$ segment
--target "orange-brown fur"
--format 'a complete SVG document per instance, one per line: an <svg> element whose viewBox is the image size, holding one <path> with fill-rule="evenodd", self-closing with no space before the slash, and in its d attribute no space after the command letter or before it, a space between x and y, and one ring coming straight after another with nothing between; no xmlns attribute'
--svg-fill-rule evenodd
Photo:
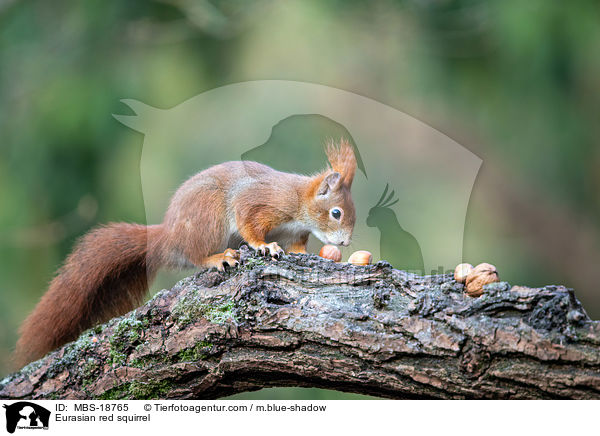
<svg viewBox="0 0 600 436"><path fill-rule="evenodd" d="M153 226L119 223L110 224L92 231L82 238L57 274L39 303L23 324L16 351L16 362L23 365L74 339L84 330L139 306L147 291L148 285L160 267L235 267L240 257L235 250L243 240L255 249L276 256L284 253L279 244L288 251L305 252L308 237L311 232L327 243L349 244L355 217L350 190L356 167L353 148L343 139L338 147L330 143L326 151L331 167L312 177L280 172L256 162L227 162L204 170L184 182L172 198L162 224ZM334 207L343 210L343 217L337 221L329 213Z"/></svg>
<svg viewBox="0 0 600 436"><path fill-rule="evenodd" d="M342 174L344 183L350 188L355 174L357 164L355 155L351 146L348 141L342 138L338 147L333 141L328 142L326 151L327 156L333 170Z"/></svg>
<svg viewBox="0 0 600 436"><path fill-rule="evenodd" d="M308 241L309 235L310 234L305 234L300 237L300 239L293 243L289 246L288 252L293 253L306 253L306 246Z"/></svg>
<svg viewBox="0 0 600 436"><path fill-rule="evenodd" d="M38 358L59 346L76 338L85 329L119 315L123 314L140 304L147 291L148 279L152 278L158 266L157 247L148 244L148 236L161 232L161 226L145 226L132 224L116 223L92 231L82 238L50 284L49 288L33 311L21 326L16 355L17 362L21 365Z"/></svg>

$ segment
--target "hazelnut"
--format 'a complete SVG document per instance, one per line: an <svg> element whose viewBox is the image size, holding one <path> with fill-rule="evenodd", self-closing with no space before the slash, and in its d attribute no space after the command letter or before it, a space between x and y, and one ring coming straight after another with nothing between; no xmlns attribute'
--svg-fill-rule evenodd
<svg viewBox="0 0 600 436"><path fill-rule="evenodd" d="M355 252L349 257L348 262L354 265L367 265L371 264L372 260L372 254L368 251L362 250L360 250Z"/></svg>
<svg viewBox="0 0 600 436"><path fill-rule="evenodd" d="M499 276L495 266L487 263L483 263L478 265L467 275L465 288L468 295L472 297L480 297L483 293L483 286L490 283L499 282Z"/></svg>
<svg viewBox="0 0 600 436"><path fill-rule="evenodd" d="M465 283L467 277L470 272L474 269L473 265L472 265L468 263L460 263L455 269L454 274L454 278L457 282L461 283Z"/></svg>
<svg viewBox="0 0 600 436"><path fill-rule="evenodd" d="M333 245L324 245L321 249L318 255L324 258L332 260L335 262L337 262L341 261L342 256L341 252L339 248Z"/></svg>

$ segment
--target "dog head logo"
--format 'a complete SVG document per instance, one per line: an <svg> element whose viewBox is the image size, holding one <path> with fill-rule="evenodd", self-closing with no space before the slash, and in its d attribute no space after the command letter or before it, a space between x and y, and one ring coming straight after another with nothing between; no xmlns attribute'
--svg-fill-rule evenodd
<svg viewBox="0 0 600 436"><path fill-rule="evenodd" d="M23 402L17 402L10 405L4 405L6 417L6 428L9 433L14 433L17 428L22 429L48 429L50 416L51 412L43 407L31 402L21 401Z"/></svg>

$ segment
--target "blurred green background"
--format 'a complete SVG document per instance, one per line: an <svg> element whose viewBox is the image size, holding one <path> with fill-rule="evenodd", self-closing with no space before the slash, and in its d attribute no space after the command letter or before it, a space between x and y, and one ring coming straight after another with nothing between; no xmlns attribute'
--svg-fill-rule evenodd
<svg viewBox="0 0 600 436"><path fill-rule="evenodd" d="M160 108L169 108L204 91L235 82L262 79L282 79L312 82L340 88L373 98L417 118L449 136L484 160L471 197L465 230L464 259L472 263L491 262L498 267L502 280L533 286L558 283L573 287L592 318L600 319L600 295L596 278L600 260L600 7L596 0L576 2L451 0L405 1L259 1L223 0L109 1L89 0L85 2L0 0L0 376L8 373L18 325L32 309L76 239L96 224L111 221L146 221L138 166L144 137L116 121L110 114L129 112L118 100L131 97ZM243 394L247 398L355 398L325 391L295 389Z"/></svg>

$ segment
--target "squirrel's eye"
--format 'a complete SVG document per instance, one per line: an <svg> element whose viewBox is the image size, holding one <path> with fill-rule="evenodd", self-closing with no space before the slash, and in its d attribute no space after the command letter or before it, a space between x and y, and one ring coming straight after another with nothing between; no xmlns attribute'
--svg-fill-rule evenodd
<svg viewBox="0 0 600 436"><path fill-rule="evenodd" d="M334 219L339 220L341 217L342 213L340 209L338 208L332 208L330 212L331 215Z"/></svg>

